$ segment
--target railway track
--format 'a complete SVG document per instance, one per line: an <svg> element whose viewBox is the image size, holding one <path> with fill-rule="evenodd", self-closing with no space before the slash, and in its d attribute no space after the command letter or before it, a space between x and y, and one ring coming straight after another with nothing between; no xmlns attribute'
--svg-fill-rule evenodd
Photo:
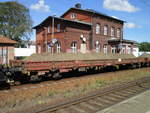
<svg viewBox="0 0 150 113"><path fill-rule="evenodd" d="M105 108L120 102L128 98L145 91L149 89L150 89L150 77L146 77L139 80L134 81L126 83L122 83L121 85L117 85L112 87L107 88L93 94L92 94L82 97L75 99L73 99L69 101L62 103L57 104L57 105L42 107L41 109L35 110L29 113L93 113L101 110Z"/></svg>
<svg viewBox="0 0 150 113"><path fill-rule="evenodd" d="M12 91L16 91L25 90L34 89L46 86L50 86L59 84L64 83L66 84L67 83L75 82L76 80L80 80L88 78L89 79L93 77L94 76L106 75L114 73L115 72L106 72L108 73L104 72L100 72L102 73L98 73L88 74L89 73L80 74L80 76L78 75L76 76L72 74L70 74L70 77L68 73L67 77L65 77L62 79L58 81L54 80L51 79L47 81L43 81L35 83L29 83L18 85L14 86L16 85L11 85L11 87L10 85L11 89L4 90L0 90L0 92L8 93ZM118 71L114 71L117 72L125 72L129 70L116 70Z"/></svg>
<svg viewBox="0 0 150 113"><path fill-rule="evenodd" d="M35 89L40 87L49 86L55 85L59 84L58 85L62 83L66 83L64 84L69 83L74 82L74 81L88 78L89 79L93 77L94 76L100 76L100 74L106 75L114 73L114 72L109 72L105 73L97 73L91 74L85 73L87 74L83 73L85 74L80 74L80 77L79 75L75 76L76 74L75 75L71 74L70 73L70 77L68 73L67 76L68 77L65 77L60 80L56 81L57 80L50 79L47 81L43 81L35 83L29 83L18 85L14 86L16 85L11 85L11 89L7 90L9 89L5 90L0 90L0 92L10 93L8 92L13 91L18 91L22 90ZM124 72L129 70L119 70L115 72L119 72L121 71Z"/></svg>

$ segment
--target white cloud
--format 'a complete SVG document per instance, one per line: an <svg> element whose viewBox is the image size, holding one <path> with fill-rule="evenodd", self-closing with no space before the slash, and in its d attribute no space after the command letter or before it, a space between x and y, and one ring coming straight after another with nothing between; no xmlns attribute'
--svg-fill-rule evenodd
<svg viewBox="0 0 150 113"><path fill-rule="evenodd" d="M136 7L129 3L129 0L104 0L103 5L104 8L112 10L120 11L131 12L135 12L140 10L140 9Z"/></svg>
<svg viewBox="0 0 150 113"><path fill-rule="evenodd" d="M50 10L49 6L45 4L45 1L44 0L40 0L35 4L33 4L29 7L32 9L38 11L49 12Z"/></svg>
<svg viewBox="0 0 150 113"><path fill-rule="evenodd" d="M141 28L143 27L132 22L127 22L129 23L125 23L124 26L126 28L131 28L129 29L134 28Z"/></svg>

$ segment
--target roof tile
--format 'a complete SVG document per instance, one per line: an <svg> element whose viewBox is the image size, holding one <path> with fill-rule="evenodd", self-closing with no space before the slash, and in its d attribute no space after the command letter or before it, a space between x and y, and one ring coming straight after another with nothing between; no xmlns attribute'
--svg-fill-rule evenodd
<svg viewBox="0 0 150 113"><path fill-rule="evenodd" d="M17 42L6 37L2 36L0 36L0 44L16 44Z"/></svg>

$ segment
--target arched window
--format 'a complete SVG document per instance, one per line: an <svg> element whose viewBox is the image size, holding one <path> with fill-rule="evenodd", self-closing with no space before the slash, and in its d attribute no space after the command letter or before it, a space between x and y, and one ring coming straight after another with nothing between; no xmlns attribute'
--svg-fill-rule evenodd
<svg viewBox="0 0 150 113"><path fill-rule="evenodd" d="M118 38L121 37L121 29L119 27L117 30L117 36Z"/></svg>
<svg viewBox="0 0 150 113"><path fill-rule="evenodd" d="M76 13L72 13L70 17L72 18L70 19L74 19L78 16L77 15Z"/></svg>
<svg viewBox="0 0 150 113"><path fill-rule="evenodd" d="M95 45L96 52L100 52L100 44L98 40L97 42L96 40Z"/></svg>
<svg viewBox="0 0 150 113"><path fill-rule="evenodd" d="M104 35L108 35L108 25L105 25L104 28Z"/></svg>
<svg viewBox="0 0 150 113"><path fill-rule="evenodd" d="M60 42L57 42L56 45L56 52L59 53L61 52L61 46Z"/></svg>
<svg viewBox="0 0 150 113"><path fill-rule="evenodd" d="M117 51L116 47L114 46L112 46L111 49L111 53L116 53Z"/></svg>
<svg viewBox="0 0 150 113"><path fill-rule="evenodd" d="M96 24L96 34L100 34L100 24Z"/></svg>
<svg viewBox="0 0 150 113"><path fill-rule="evenodd" d="M47 52L51 53L52 52L52 48L50 42L47 46Z"/></svg>
<svg viewBox="0 0 150 113"><path fill-rule="evenodd" d="M76 53L77 51L77 42L72 42L71 47L72 53Z"/></svg>
<svg viewBox="0 0 150 113"><path fill-rule="evenodd" d="M111 36L114 37L115 35L115 28L113 27L111 27Z"/></svg>

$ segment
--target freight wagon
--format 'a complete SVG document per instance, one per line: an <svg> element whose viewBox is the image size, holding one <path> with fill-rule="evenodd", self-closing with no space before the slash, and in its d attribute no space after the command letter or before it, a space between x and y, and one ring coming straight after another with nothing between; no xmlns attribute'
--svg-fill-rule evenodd
<svg viewBox="0 0 150 113"><path fill-rule="evenodd" d="M69 53L57 54L53 54L45 53L43 54L36 54L31 56L24 60L16 60L10 61L10 65L9 68L5 69L5 73L9 79L9 80L25 82L23 81L28 80L35 80L40 79L43 77L51 77L55 79L58 79L62 77L62 73L71 71L76 72L82 71L86 72L97 71L108 68L108 69L119 68L133 68L138 67L149 66L150 64L150 57L139 57L135 58L135 57L131 55L115 54L106 54L92 53L83 54L79 53L73 54Z"/></svg>

